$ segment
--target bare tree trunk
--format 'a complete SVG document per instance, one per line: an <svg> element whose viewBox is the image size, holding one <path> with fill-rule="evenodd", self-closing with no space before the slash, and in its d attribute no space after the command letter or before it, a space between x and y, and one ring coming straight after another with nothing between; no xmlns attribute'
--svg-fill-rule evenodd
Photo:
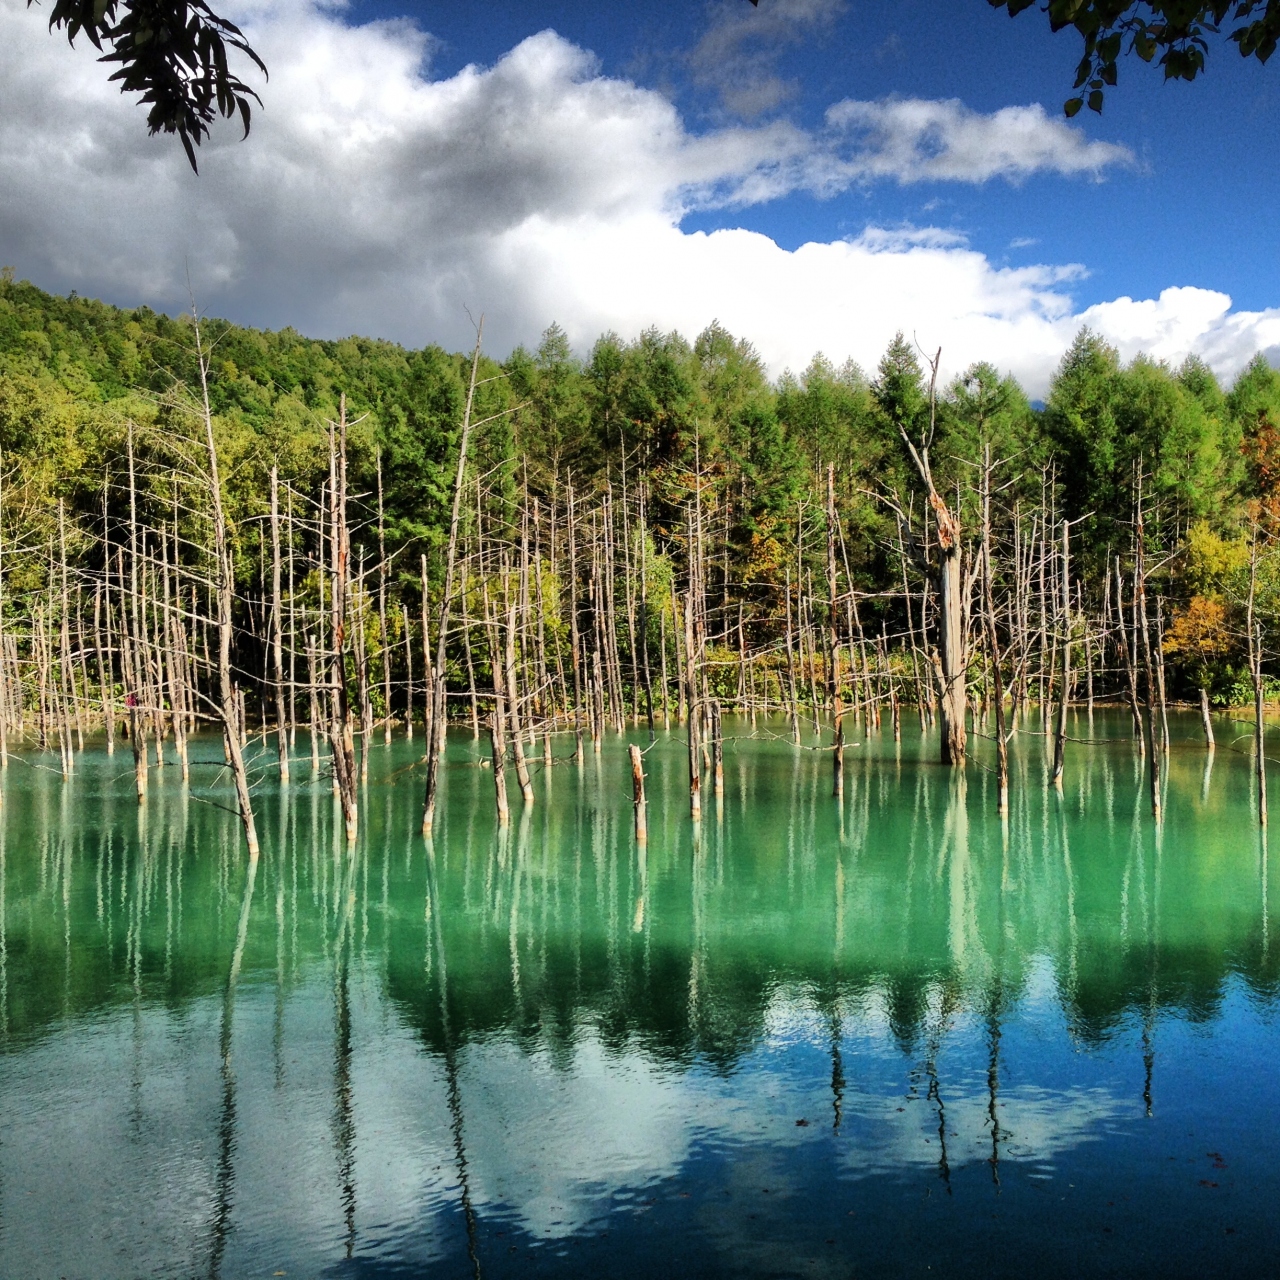
<svg viewBox="0 0 1280 1280"><path fill-rule="evenodd" d="M139 803L144 802L147 793L148 770L145 737L145 723L141 710L142 690L137 642L139 629L138 606L138 542L136 496L136 477L133 441L134 423L130 420L127 428L130 504L130 562L128 611L121 600L121 625L129 635L127 659L128 679L126 698L130 713L130 741L135 763L135 783ZM120 575L121 591L125 590L123 570Z"/></svg>
<svg viewBox="0 0 1280 1280"><path fill-rule="evenodd" d="M174 609L169 572L168 541L162 530L162 560L164 576L164 631L167 654L166 662L174 743L184 783L189 781L189 763L187 753L185 718L184 681L180 655L183 647L178 637L182 624L179 611ZM176 572L178 551L177 526L175 517L174 538L174 567Z"/></svg>
<svg viewBox="0 0 1280 1280"><path fill-rule="evenodd" d="M108 757L114 754L114 717L107 662L104 652L101 616L103 586L100 582L95 586L94 605L94 631L97 669ZM5 736L8 713L6 696L4 704L0 704L0 754L6 750ZM0 691L8 683L3 680L3 664L0 662ZM109 566L109 555L104 547L104 558Z"/></svg>
<svg viewBox="0 0 1280 1280"><path fill-rule="evenodd" d="M670 730L670 690L667 657L667 630L666 625L667 609L665 603L659 612L660 626L660 645L663 717L665 730Z"/></svg>
<svg viewBox="0 0 1280 1280"><path fill-rule="evenodd" d="M406 706L405 723L407 740L413 741L413 649L408 615L402 601L400 607L401 624L403 628L406 669L406 681L405 690Z"/></svg>
<svg viewBox="0 0 1280 1280"><path fill-rule="evenodd" d="M1087 709L1089 724L1091 728L1093 723L1094 703L1093 642L1089 621L1086 615L1083 598L1082 586L1078 598L1078 608L1084 624L1084 649L1086 664L1086 687Z"/></svg>
<svg viewBox="0 0 1280 1280"><path fill-rule="evenodd" d="M201 389L201 404L207 454L207 482L213 520L218 643L219 705L240 814L251 859L257 860L259 846L239 734L239 718L232 675L231 652L233 640L233 619L234 571L222 501L217 452L208 392L208 363L201 336L198 318L193 316Z"/></svg>
<svg viewBox="0 0 1280 1280"><path fill-rule="evenodd" d="M497 626L492 616L488 595L486 588L484 605L486 628L489 634L489 647L494 689L494 710L490 723L490 731L498 824L503 827L509 825L509 808L505 778L506 743L505 738L507 716L504 666Z"/></svg>
<svg viewBox="0 0 1280 1280"><path fill-rule="evenodd" d="M509 599L506 614L505 675L508 711L512 734L515 765L524 804L529 805L535 801L522 738L519 686L517 681L515 636L516 628L516 607L514 599Z"/></svg>
<svg viewBox="0 0 1280 1280"><path fill-rule="evenodd" d="M289 641L288 705L289 745L291 749L296 743L297 646L296 601L294 575L295 548L294 535L293 496L291 487L287 485L287 514L286 521L288 557Z"/></svg>
<svg viewBox="0 0 1280 1280"><path fill-rule="evenodd" d="M901 436L926 492L929 509L933 511L937 544L935 569L938 594L938 654L940 693L942 763L958 767L964 764L966 752L967 669L966 600L962 570L961 528L958 515L952 513L937 490L932 476L927 442L919 450L900 426ZM929 441L933 438L936 419L936 384L941 355L941 349L931 361ZM904 537L909 531L901 512L899 518ZM925 555L917 550L917 559L927 564Z"/></svg>
<svg viewBox="0 0 1280 1280"><path fill-rule="evenodd" d="M1165 667L1163 655L1163 619L1162 598L1157 595L1155 659L1161 727L1162 750L1167 754L1170 749L1171 741L1168 721L1165 676Z"/></svg>
<svg viewBox="0 0 1280 1280"><path fill-rule="evenodd" d="M1161 767L1162 752L1157 748L1155 716L1155 686L1149 636L1145 592L1145 562L1144 529L1141 500L1141 490L1139 486L1136 527L1135 590L1135 606L1138 612L1137 626L1142 658L1145 688L1147 742L1150 758L1151 801L1153 818L1158 825L1162 820Z"/></svg>
<svg viewBox="0 0 1280 1280"><path fill-rule="evenodd" d="M939 653L941 665L941 686L940 706L942 721L942 763L955 766L963 766L967 745L966 718L967 703L965 686L967 671L960 546L958 521L944 533L944 525L939 512Z"/></svg>
<svg viewBox="0 0 1280 1280"><path fill-rule="evenodd" d="M424 734L427 740L427 754L430 754L430 739L432 731L435 697L435 685L431 652L429 617L429 586L427 560L424 553L420 557L421 595L420 608L421 616L420 621L422 636L422 653L424 669L423 680L424 697L423 718Z"/></svg>
<svg viewBox="0 0 1280 1280"><path fill-rule="evenodd" d="M72 772L74 759L71 736L71 707L75 700L74 673L71 654L69 613L70 609L69 579L66 544L65 505L63 498L58 499L59 550L61 582L60 601L60 655L59 662L62 688L63 714L62 736L63 740L63 772L65 778Z"/></svg>
<svg viewBox="0 0 1280 1280"><path fill-rule="evenodd" d="M724 791L723 744L722 717L720 703L714 699L709 706L713 739L712 761L713 767L713 781L715 798L719 801L723 799Z"/></svg>
<svg viewBox="0 0 1280 1280"><path fill-rule="evenodd" d="M356 584L353 596L354 628L353 647L357 681L357 698L360 714L360 731L361 745L359 774L362 785L368 781L368 760L374 726L371 696L370 671L366 624L368 613L365 583L364 550L362 546L357 563Z"/></svg>
<svg viewBox="0 0 1280 1280"><path fill-rule="evenodd" d="M318 697L318 641L315 635L309 634L306 641L307 649L308 686L309 704L309 738L311 767L313 778L319 771L319 742L320 720Z"/></svg>
<svg viewBox="0 0 1280 1280"><path fill-rule="evenodd" d="M278 492L278 468L274 463L270 469L270 515L272 550L272 650L275 680L276 724L280 783L285 786L290 780L289 767L288 722L285 697L285 675L283 657L283 620L280 522Z"/></svg>
<svg viewBox="0 0 1280 1280"><path fill-rule="evenodd" d="M1210 711L1209 697L1206 688L1202 685L1199 690L1201 718L1207 750L1212 754L1215 750L1216 745Z"/></svg>
<svg viewBox="0 0 1280 1280"><path fill-rule="evenodd" d="M1258 529L1255 518L1251 550L1251 568L1247 612L1248 652L1254 695L1255 721L1255 769L1258 792L1258 815L1260 825L1266 827L1268 818L1265 767L1265 693L1262 672L1262 627L1255 619Z"/></svg>
<svg viewBox="0 0 1280 1280"><path fill-rule="evenodd" d="M509 808L505 780L505 748L501 700L500 696L496 701L494 711L490 721L490 732L492 756L491 766L494 778L497 815L499 827L509 826Z"/></svg>
<svg viewBox="0 0 1280 1280"><path fill-rule="evenodd" d="M434 731L428 735L426 777L422 829L424 835L431 835L437 800L444 728L447 714L445 676L446 647L459 533L461 503L466 468L467 448L470 433L483 329L483 316L481 316L474 349L460 441L446 560L446 569L438 635L432 721Z"/></svg>
<svg viewBox="0 0 1280 1280"><path fill-rule="evenodd" d="M842 717L837 598L836 513L833 464L827 464L827 553L826 557L828 598L827 663L828 702L835 721L837 725Z"/></svg>
<svg viewBox="0 0 1280 1280"><path fill-rule="evenodd" d="M379 449L376 461L377 485L379 558L378 581L379 594L378 601L383 693L383 703L384 745L389 745L392 737L391 686L392 647L388 630L387 607L387 569L381 453Z"/></svg>
<svg viewBox="0 0 1280 1280"><path fill-rule="evenodd" d="M647 842L647 809L643 766L640 748L633 743L629 747L629 751L632 773L635 834L638 843L643 844Z"/></svg>
<svg viewBox="0 0 1280 1280"><path fill-rule="evenodd" d="M8 732L11 709L10 683L8 677L6 656L8 636L4 626L3 516L3 476L0 472L0 773L7 772L8 756ZM21 686L14 685L13 695L21 706ZM104 559L110 555L105 549L104 537ZM111 737L109 733L109 754L111 754ZM0 802L4 795L0 790Z"/></svg>
<svg viewBox="0 0 1280 1280"><path fill-rule="evenodd" d="M1069 562L1069 522L1064 518L1061 523L1062 544L1060 566L1061 684L1051 781L1060 788L1065 762L1065 748L1071 679L1070 650L1070 630L1071 624L1070 605Z"/></svg>
<svg viewBox="0 0 1280 1280"><path fill-rule="evenodd" d="M690 592L685 599L685 649L687 668L684 679L688 689L689 709L687 724L690 798L691 814L696 823L701 818L701 783L699 753L700 748L698 727L696 670L693 656L694 644L693 600Z"/></svg>
<svg viewBox="0 0 1280 1280"><path fill-rule="evenodd" d="M984 447L984 465L982 487L983 532L982 541L982 568L984 603L983 613L992 673L997 759L997 808L1001 815L1007 814L1009 797L1008 738L1006 727L1001 665L1001 654L998 641L991 562L990 487L991 476L990 445Z"/></svg>
<svg viewBox="0 0 1280 1280"><path fill-rule="evenodd" d="M793 620L790 572L789 567L786 571L784 590L786 598L786 631L785 635L788 685L788 708L794 746L799 746L801 739L798 705L797 680L795 662L795 652L793 636Z"/></svg>
<svg viewBox="0 0 1280 1280"><path fill-rule="evenodd" d="M1117 617L1120 634L1120 647L1125 666L1126 684L1135 735L1138 741L1140 752L1145 752L1145 743L1142 718L1138 696L1137 683L1133 652L1126 628L1122 595L1122 576L1119 555L1115 559L1115 594Z"/></svg>
<svg viewBox="0 0 1280 1280"><path fill-rule="evenodd" d="M346 516L346 450L347 420L344 394L340 399L339 424L329 423L330 469L330 610L330 724L331 764L336 792L342 808L347 842L354 845L358 832L358 814L356 762L348 697L346 664L350 545Z"/></svg>
<svg viewBox="0 0 1280 1280"><path fill-rule="evenodd" d="M575 735L575 758L578 765L584 764L584 751L582 721L582 688L581 655L578 612L577 536L573 486L571 480L568 485L568 528L570 559L570 571L567 595L570 621L571 656L574 690L573 716Z"/></svg>

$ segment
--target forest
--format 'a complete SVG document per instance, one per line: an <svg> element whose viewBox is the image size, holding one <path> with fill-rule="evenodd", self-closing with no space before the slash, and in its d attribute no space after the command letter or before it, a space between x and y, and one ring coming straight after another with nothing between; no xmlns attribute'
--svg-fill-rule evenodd
<svg viewBox="0 0 1280 1280"><path fill-rule="evenodd" d="M202 728L220 732L251 852L256 849L251 790L267 775L328 771L354 840L370 744L417 731L425 743L424 831L431 828L446 723L490 737L499 816L507 814L506 765L531 804L530 769L577 757L630 725L685 725L694 815L703 785L721 786L722 710L832 752L837 790L849 729L899 731L904 714L937 729L943 763L977 760L998 772L1007 804L1006 743L1019 731L1053 736L1053 778L1064 771L1070 706L1123 703L1149 770L1157 818L1170 703L1197 705L1212 750L1214 709L1248 704L1258 768L1280 598L1280 376L1259 354L1227 390L1196 357L1175 368L1140 356L1127 365L1100 336L1082 329L1063 356L1042 406L999 370L1000 353L946 382L939 355L896 336L873 371L815 356L807 369L771 381L750 342L713 323L693 340L652 330L629 342L607 333L580 359L558 326L502 361L471 353L353 338L331 342L45 293L6 270L0 278L0 759L17 743L55 753L66 776L89 733L132 750L140 800L151 768L190 768L187 739Z"/></svg>

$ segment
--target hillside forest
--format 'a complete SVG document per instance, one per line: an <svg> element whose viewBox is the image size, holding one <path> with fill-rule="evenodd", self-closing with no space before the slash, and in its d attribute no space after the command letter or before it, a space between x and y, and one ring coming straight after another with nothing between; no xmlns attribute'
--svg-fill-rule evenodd
<svg viewBox="0 0 1280 1280"><path fill-rule="evenodd" d="M330 341L47 294L5 271L0 279L0 754L18 745L55 753L68 776L88 734L132 751L140 800L155 767L190 769L187 740L202 727L219 731L250 849L256 849L251 792L265 777L328 771L354 839L370 745L403 730L425 743L424 830L432 824L446 722L491 741L499 816L507 813L506 768L531 804L530 770L589 752L627 725L680 725L689 742L691 807L720 777L722 711L832 754L836 789L850 732L897 732L908 714L936 733L944 764L975 758L1007 779L1006 745L1016 732L1050 735L1055 779L1066 768L1068 707L1127 706L1157 815L1170 703L1196 705L1212 750L1214 709L1249 704L1260 751L1280 602L1280 375L1259 355L1228 389L1194 356L1175 369L1141 356L1126 365L1100 336L1082 329L1063 356L1042 406L999 370L1000 353L945 382L937 355L897 336L871 371L815 356L807 369L771 381L749 341L713 324L694 339L650 330L631 342L606 333L582 359L557 327L500 363L483 350L459 353L358 338Z"/></svg>

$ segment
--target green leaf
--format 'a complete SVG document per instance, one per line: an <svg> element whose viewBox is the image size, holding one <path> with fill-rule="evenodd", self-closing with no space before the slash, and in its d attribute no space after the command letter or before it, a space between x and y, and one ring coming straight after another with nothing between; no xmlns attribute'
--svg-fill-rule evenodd
<svg viewBox="0 0 1280 1280"><path fill-rule="evenodd" d="M1072 118L1077 115L1083 106L1083 99L1078 97L1067 100L1064 104L1064 113L1067 118Z"/></svg>

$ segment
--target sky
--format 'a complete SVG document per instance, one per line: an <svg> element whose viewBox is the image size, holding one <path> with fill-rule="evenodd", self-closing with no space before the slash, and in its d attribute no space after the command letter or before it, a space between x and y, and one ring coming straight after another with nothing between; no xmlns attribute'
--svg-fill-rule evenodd
<svg viewBox="0 0 1280 1280"><path fill-rule="evenodd" d="M1130 57L1100 116L1062 117L1080 48L1073 32L1053 34L1036 8L1014 19L978 0L718 0L614 6L575 0L498 0L469 4L392 0L239 0L219 9L237 20L269 66L249 139L230 123L216 128L193 176L176 141L146 136L143 108L111 87L90 46L47 33L45 8L0 0L0 262L42 287L174 312L191 306L244 323L333 338L353 333L465 349L483 313L486 349L501 357L558 322L581 354L607 329L630 339L650 325L694 336L713 319L754 344L772 375L802 371L816 352L872 370L896 330L941 355L945 374L986 359L1042 397L1070 338L1087 323L1131 358L1141 352L1175 363L1195 351L1228 383L1258 349L1280 363L1280 188L1280 73L1216 46L1203 80L1172 84Z"/></svg>

